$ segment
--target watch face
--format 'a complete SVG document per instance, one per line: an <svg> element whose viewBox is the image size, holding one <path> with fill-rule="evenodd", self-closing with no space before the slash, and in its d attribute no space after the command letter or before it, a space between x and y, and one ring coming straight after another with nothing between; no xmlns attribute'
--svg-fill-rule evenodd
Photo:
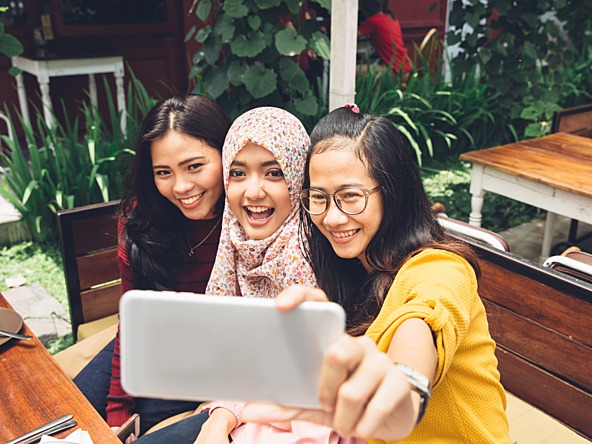
<svg viewBox="0 0 592 444"><path fill-rule="evenodd" d="M418 391L422 396L431 397L431 389L429 381L422 373L404 364L398 363L396 365L399 370L403 372L406 376L408 381L416 391Z"/></svg>

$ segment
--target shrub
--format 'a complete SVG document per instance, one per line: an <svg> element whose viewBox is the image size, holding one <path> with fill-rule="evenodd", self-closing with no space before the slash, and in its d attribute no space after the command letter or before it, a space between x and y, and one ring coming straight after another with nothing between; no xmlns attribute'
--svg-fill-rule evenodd
<svg viewBox="0 0 592 444"><path fill-rule="evenodd" d="M3 140L9 148L8 152L0 154L3 165L0 170L4 177L0 193L11 202L21 214L34 240L39 241L56 240L58 235L55 213L60 210L120 198L123 192L123 180L129 169L130 157L133 153L133 140L142 117L154 103L134 74L128 87L127 104L127 130L123 131L120 124L121 115L116 109L111 90L104 78L108 102L108 120L103 119L98 111L83 103L79 114L72 120L68 115L63 104L65 119L64 125L56 120L55 126L47 127L41 111L36 109L34 121L27 125L16 111L17 116L24 133L26 147L16 137L13 141L3 135ZM14 121L9 110L5 108L15 135ZM80 132L81 116L86 124L84 130Z"/></svg>

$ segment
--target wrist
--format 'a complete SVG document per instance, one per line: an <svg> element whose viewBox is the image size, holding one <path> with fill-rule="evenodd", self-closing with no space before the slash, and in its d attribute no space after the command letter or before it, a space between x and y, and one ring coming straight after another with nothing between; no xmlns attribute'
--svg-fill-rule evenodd
<svg viewBox="0 0 592 444"><path fill-rule="evenodd" d="M223 428L227 434L236 428L238 424L238 420L233 412L223 407L217 407L210 412L210 425L215 426L221 429Z"/></svg>
<svg viewBox="0 0 592 444"><path fill-rule="evenodd" d="M432 388L428 378L420 372L402 363L395 363L395 365L404 375L410 385L412 391L416 393L419 397L419 407L416 422L416 426L423 418L426 411L428 402L431 397Z"/></svg>

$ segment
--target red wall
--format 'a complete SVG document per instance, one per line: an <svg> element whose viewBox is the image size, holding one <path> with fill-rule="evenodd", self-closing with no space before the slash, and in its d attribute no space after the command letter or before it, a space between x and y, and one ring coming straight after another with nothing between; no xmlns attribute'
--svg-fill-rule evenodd
<svg viewBox="0 0 592 444"><path fill-rule="evenodd" d="M413 55L413 41L419 46L427 31L433 27L437 28L440 38L444 39L447 1L443 0L416 0L412 1L394 0L387 0L387 7L394 16L400 20L405 43ZM429 10L433 7L433 10Z"/></svg>

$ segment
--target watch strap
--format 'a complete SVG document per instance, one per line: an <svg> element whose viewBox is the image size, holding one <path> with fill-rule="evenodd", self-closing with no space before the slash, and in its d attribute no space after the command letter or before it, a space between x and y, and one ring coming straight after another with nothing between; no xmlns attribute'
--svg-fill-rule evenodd
<svg viewBox="0 0 592 444"><path fill-rule="evenodd" d="M423 418L427 408L429 398L430 400L432 388L428 378L420 372L405 364L399 363L395 363L395 366L404 374L412 389L420 395L420 402L418 416L416 422L416 426Z"/></svg>

